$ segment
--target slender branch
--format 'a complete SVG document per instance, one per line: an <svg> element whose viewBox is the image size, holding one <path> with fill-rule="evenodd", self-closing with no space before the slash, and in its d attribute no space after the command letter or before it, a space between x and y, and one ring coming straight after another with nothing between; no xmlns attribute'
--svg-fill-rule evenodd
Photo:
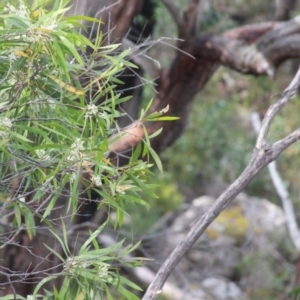
<svg viewBox="0 0 300 300"><path fill-rule="evenodd" d="M222 34L224 36L231 39L236 39L243 40L250 44L262 36L267 32L271 30L276 29L282 25L284 24L280 22L264 22L260 23L250 24L228 30Z"/></svg>
<svg viewBox="0 0 300 300"><path fill-rule="evenodd" d="M187 235L182 241L173 251L161 267L158 272L153 282L152 282L142 300L150 300L156 299L168 277L185 254L205 231L206 229L228 205L247 185L252 179L261 169L256 168L253 166L259 165L255 152L250 162L245 170L239 177L217 200L201 218L196 221Z"/></svg>
<svg viewBox="0 0 300 300"><path fill-rule="evenodd" d="M294 245L298 252L300 252L300 232L295 215L293 204L288 192L283 183L283 181L276 167L276 162L274 161L268 165L268 168L272 181L277 193L281 200L283 209L285 213L287 225L290 237ZM260 128L261 124L260 118L258 113L251 113L251 119L255 133L259 133Z"/></svg>
<svg viewBox="0 0 300 300"><path fill-rule="evenodd" d="M19 233L24 229L24 225L21 225L20 228L18 228L15 232L14 231L10 237L4 239L3 241L1 240L2 245L0 246L0 250L9 244L11 244L15 241L16 235L17 237Z"/></svg>
<svg viewBox="0 0 300 300"><path fill-rule="evenodd" d="M287 136L281 140L278 141L274 143L272 147L274 155L278 156L283 151L295 142L300 139L300 128L298 128Z"/></svg>
<svg viewBox="0 0 300 300"><path fill-rule="evenodd" d="M299 34L300 30L299 21L300 21L300 17L299 15L297 16L291 20L286 22L282 22L280 26L274 28L274 29L267 32L263 35L257 40L257 45L258 49L262 49L279 40L290 35L297 34Z"/></svg>
<svg viewBox="0 0 300 300"><path fill-rule="evenodd" d="M130 150L138 144L138 143L144 136L143 122L141 121L136 121L130 125L113 135L110 139L111 144L109 146L109 150L113 152L122 152Z"/></svg>
<svg viewBox="0 0 300 300"><path fill-rule="evenodd" d="M142 300L151 300L156 299L161 291L164 284L168 277L172 272L180 260L204 232L206 229L216 218L235 198L250 182L263 168L278 157L282 151L288 147L293 142L300 139L300 130L297 130L284 139L265 149L265 139L271 122L276 113L273 112L273 110L277 111L290 100L295 94L295 88L298 88L300 84L300 68L296 75L277 103L280 104L271 106L263 122L263 125L260 131L257 142L250 161L245 169L239 177L230 185L228 189L223 192L217 200L208 210L205 214L196 221L187 235L180 244L178 244L159 270L154 280L149 287Z"/></svg>
<svg viewBox="0 0 300 300"><path fill-rule="evenodd" d="M274 72L272 62L268 61L264 54L255 47L251 45L247 45L245 42L238 40L233 40L221 35L215 35L205 34L207 35L202 35L189 44L187 42L187 46L193 56L199 59L206 59L212 62L215 62L231 68L242 73L268 75L272 77Z"/></svg>
<svg viewBox="0 0 300 300"><path fill-rule="evenodd" d="M160 66L157 60L151 59L147 55L143 54L141 50L140 49L146 45L148 44L146 43L142 43L141 45L137 46L131 41L127 38L122 39L122 50L127 50L125 49L131 48L132 49L131 53L128 57L133 60L133 62L145 71L152 77L150 78L155 78L159 76L160 70ZM154 42L152 42L153 46Z"/></svg>
<svg viewBox="0 0 300 300"><path fill-rule="evenodd" d="M266 140L267 135L272 121L276 114L281 110L283 106L295 96L299 88L300 84L300 67L299 69L293 80L285 90L281 99L271 106L270 107L267 112L262 123L261 129L258 136L256 144L257 149L267 149Z"/></svg>

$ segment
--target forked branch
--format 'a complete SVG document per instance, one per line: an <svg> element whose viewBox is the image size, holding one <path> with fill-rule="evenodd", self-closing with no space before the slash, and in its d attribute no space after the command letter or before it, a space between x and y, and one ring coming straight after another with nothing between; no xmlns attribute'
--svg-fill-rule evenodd
<svg viewBox="0 0 300 300"><path fill-rule="evenodd" d="M296 249L299 254L300 251L300 231L297 222L293 204L292 199L291 199L283 181L277 169L275 160L268 165L269 173L276 191L281 200L283 210L285 214L288 231L292 242ZM259 115L257 112L251 113L251 119L254 129L257 134L259 133L261 127L261 123Z"/></svg>
<svg viewBox="0 0 300 300"><path fill-rule="evenodd" d="M251 181L263 168L273 161L289 146L296 141L300 139L300 128L281 140L266 148L267 143L266 140L270 125L274 117L282 107L288 103L293 97L300 86L300 67L298 72L288 87L283 93L281 98L273 105L268 110L262 126L250 161L245 169L242 173L217 200L206 213L197 220L187 235L180 244L176 246L176 247L158 271L154 280L149 287L142 300L150 300L157 299L162 289L165 282L180 260L199 238L203 234L206 229L216 218L235 198Z"/></svg>

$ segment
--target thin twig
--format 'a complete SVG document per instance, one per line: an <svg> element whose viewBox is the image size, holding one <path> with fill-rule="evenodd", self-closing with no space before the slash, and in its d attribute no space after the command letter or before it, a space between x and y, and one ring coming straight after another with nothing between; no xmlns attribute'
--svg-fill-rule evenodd
<svg viewBox="0 0 300 300"><path fill-rule="evenodd" d="M275 160L268 165L268 168L272 181L277 193L281 200L283 209L286 217L287 226L291 240L298 252L300 252L300 233L299 229L295 215L293 204L288 192L278 171L277 170ZM257 112L251 113L251 119L253 127L256 133L260 133L259 132L261 126L261 123L259 115Z"/></svg>
<svg viewBox="0 0 300 300"><path fill-rule="evenodd" d="M267 112L263 120L260 132L257 139L256 147L259 149L265 149L265 151L267 147L266 143L266 139L269 129L270 125L272 121L275 116L288 101L290 101L297 92L299 87L300 77L300 69L299 69L293 80L285 90L281 99L271 106L270 107Z"/></svg>

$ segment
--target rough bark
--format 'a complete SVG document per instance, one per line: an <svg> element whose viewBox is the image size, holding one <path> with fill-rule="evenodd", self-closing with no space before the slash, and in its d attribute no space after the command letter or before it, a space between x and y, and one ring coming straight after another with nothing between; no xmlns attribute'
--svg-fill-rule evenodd
<svg viewBox="0 0 300 300"><path fill-rule="evenodd" d="M192 38L180 44L177 54L169 70L161 70L157 88L157 96L151 111L160 110L168 105L170 108L166 115L179 116L180 120L173 122L158 122L146 124L149 135L163 126L163 133L152 141L153 148L158 152L162 151L173 143L185 129L194 98L202 89L220 65L226 66L245 74L274 76L275 69L286 59L300 57L299 49L300 25L297 18L285 23L267 23L248 25L226 32L221 35L205 34ZM144 135L140 120L124 130L127 134L110 147L113 152L123 152L131 146L135 145Z"/></svg>

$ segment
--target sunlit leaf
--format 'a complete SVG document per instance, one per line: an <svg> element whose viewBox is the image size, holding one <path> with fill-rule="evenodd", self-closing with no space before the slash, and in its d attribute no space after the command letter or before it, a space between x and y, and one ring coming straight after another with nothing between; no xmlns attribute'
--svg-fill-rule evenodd
<svg viewBox="0 0 300 300"><path fill-rule="evenodd" d="M84 92L83 92L79 90L78 90L72 86L71 86L67 84L61 80L51 75L48 75L48 77L52 79L54 81L60 86L64 89L65 89L69 92L77 95L84 95Z"/></svg>

